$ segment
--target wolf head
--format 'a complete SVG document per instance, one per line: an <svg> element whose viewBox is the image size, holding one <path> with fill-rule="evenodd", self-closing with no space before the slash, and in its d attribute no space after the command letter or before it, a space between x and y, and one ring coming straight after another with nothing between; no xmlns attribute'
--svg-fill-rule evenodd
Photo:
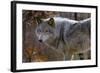
<svg viewBox="0 0 100 73"><path fill-rule="evenodd" d="M37 21L38 26L37 27L35 31L35 33L37 37L39 42L45 42L53 38L54 37L54 33L55 23L53 18L49 18L51 19L44 21L40 19L38 20Z"/></svg>

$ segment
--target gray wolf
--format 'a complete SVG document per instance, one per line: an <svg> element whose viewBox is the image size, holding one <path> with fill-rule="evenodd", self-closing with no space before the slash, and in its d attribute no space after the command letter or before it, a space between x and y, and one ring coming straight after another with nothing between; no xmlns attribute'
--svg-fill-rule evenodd
<svg viewBox="0 0 100 73"><path fill-rule="evenodd" d="M91 36L90 38L91 32L91 19L89 18L79 21L73 20L66 18L56 17L52 17L54 18L41 19L40 18L37 22L38 25L35 31L38 41L45 44L47 46L52 49L58 53L62 54L63 56L63 60L70 60L74 59L74 55L77 54L81 53L85 53L89 51L90 51L90 44L91 40L90 42L91 38L90 40Z"/></svg>

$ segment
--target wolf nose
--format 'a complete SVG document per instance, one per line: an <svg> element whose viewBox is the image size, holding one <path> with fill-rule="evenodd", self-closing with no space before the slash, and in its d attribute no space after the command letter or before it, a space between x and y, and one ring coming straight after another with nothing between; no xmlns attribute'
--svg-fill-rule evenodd
<svg viewBox="0 0 100 73"><path fill-rule="evenodd" d="M42 40L39 40L39 42L42 42Z"/></svg>

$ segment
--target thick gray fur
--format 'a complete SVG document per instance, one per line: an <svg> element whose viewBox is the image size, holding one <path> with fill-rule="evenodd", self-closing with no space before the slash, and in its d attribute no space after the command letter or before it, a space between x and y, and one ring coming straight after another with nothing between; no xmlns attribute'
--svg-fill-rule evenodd
<svg viewBox="0 0 100 73"><path fill-rule="evenodd" d="M90 37L91 33L91 20L90 18L83 20L79 21L71 20L66 18L54 17L55 27L50 27L52 26L48 25L47 20L48 22L50 18L46 19L43 19L43 22L40 23L38 27L37 25L36 32L35 30L38 40L42 40L45 44L53 49L55 49L53 50L63 54L64 57L63 58L67 60L71 60L73 55L75 54L88 52L90 49L91 35ZM44 32L44 30L45 28L49 30L48 32ZM42 32L38 32L39 29Z"/></svg>

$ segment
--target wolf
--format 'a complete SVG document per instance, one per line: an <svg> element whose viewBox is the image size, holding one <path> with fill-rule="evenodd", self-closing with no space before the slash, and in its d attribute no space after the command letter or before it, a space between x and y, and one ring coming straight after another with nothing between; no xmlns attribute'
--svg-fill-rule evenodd
<svg viewBox="0 0 100 73"><path fill-rule="evenodd" d="M38 19L37 24L39 25L36 28L35 33L39 42L41 43L45 43L44 44L58 53L63 55L63 60L72 60L74 59L74 55L77 54L81 53L85 53L89 51L90 51L90 44L91 40L90 42L91 36L90 38L91 32L91 19L89 18L82 20L78 21L69 19L68 18L56 17L51 17L53 18L42 19Z"/></svg>

